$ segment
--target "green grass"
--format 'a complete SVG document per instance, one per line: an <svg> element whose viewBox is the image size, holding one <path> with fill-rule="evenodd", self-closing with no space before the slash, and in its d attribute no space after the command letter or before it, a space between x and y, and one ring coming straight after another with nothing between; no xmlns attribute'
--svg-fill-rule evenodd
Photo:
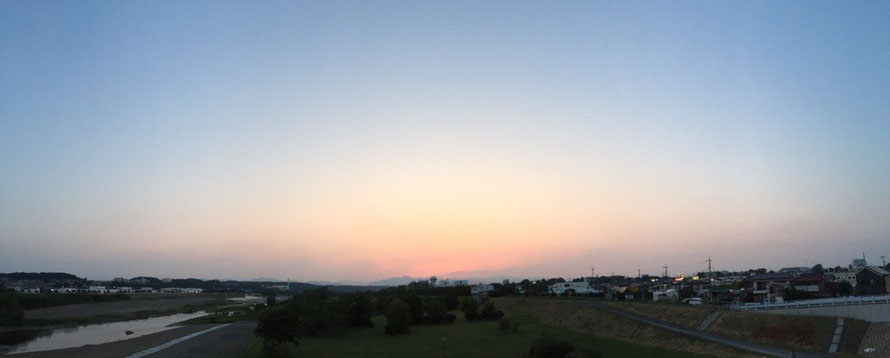
<svg viewBox="0 0 890 358"><path fill-rule="evenodd" d="M173 308L157 310L147 310L117 314L103 315L96 315L87 317L58 319L24 319L23 323L20 327L28 328L46 326L55 326L59 325L66 326L96 324L122 321L144 319L181 313L191 313L201 311L210 311L226 304L226 300L218 299L200 304L192 305L186 305Z"/></svg>
<svg viewBox="0 0 890 358"><path fill-rule="evenodd" d="M870 325L870 322L852 319L845 319L845 324L841 345L839 351L842 352L854 354L858 353L858 349Z"/></svg>
<svg viewBox="0 0 890 358"><path fill-rule="evenodd" d="M639 345L632 343L600 337L587 333L554 327L543 324L533 318L525 316L513 316L507 318L522 323L518 333L504 333L499 330L497 321L481 322L470 322L465 320L460 312L451 312L457 314L458 318L453 324L411 326L409 334L398 336L386 336L383 332L385 318L381 316L373 316L374 328L359 328L351 329L344 335L334 338L302 338L299 347L289 346L290 354L295 357L526 357L532 341L541 336L542 332L549 332L572 343L578 351L583 348L592 348L603 353L603 357L703 357L705 356L655 347ZM246 354L247 358L259 357L263 343L257 341ZM442 340L443 336L445 340L444 346Z"/></svg>

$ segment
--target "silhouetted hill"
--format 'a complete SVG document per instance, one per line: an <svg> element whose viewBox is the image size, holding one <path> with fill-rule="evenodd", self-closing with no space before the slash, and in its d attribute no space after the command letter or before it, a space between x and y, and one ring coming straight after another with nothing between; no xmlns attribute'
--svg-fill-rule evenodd
<svg viewBox="0 0 890 358"><path fill-rule="evenodd" d="M12 273L0 273L0 278L12 280L78 280L82 279L75 275L67 273L59 272L14 272Z"/></svg>

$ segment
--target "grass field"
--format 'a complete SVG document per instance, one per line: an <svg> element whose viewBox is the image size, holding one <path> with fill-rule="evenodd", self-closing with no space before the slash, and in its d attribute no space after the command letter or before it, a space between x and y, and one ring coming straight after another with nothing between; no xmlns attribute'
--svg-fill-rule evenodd
<svg viewBox="0 0 890 358"><path fill-rule="evenodd" d="M643 342L647 345L721 357L758 357L758 355L719 344L691 338L685 335L664 330L598 310L586 304L581 300L548 299L534 298L499 298L495 300L498 308L504 310L509 315L525 315L539 319L542 323L571 330L591 333L595 335L630 342Z"/></svg>
<svg viewBox="0 0 890 358"><path fill-rule="evenodd" d="M871 323L864 321L852 319L846 319L844 331L839 351L846 353L857 354L859 346L863 339Z"/></svg>
<svg viewBox="0 0 890 358"><path fill-rule="evenodd" d="M541 336L542 332L549 332L572 343L576 349L592 348L602 353L604 357L706 357L700 355L595 336L589 333L549 326L532 317L519 315L508 315L510 319L519 321L521 325L518 333L505 333L498 330L498 321L482 322L467 322L459 312L452 312L459 317L453 324L411 326L409 334L400 336L387 336L382 332L386 320L381 316L374 316L375 327L365 329L355 328L338 338L303 338L299 347L289 346L292 356L299 357L526 357L532 341ZM258 342L245 354L249 358L259 357L262 343Z"/></svg>

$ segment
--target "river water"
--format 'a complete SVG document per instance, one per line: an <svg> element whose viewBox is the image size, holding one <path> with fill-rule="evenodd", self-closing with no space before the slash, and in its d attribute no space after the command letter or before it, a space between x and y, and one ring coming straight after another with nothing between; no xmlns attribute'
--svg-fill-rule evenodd
<svg viewBox="0 0 890 358"><path fill-rule="evenodd" d="M171 329L171 324L206 315L204 311L192 313L182 313L145 319L78 326L45 330L27 330L0 332L0 354L11 354L51 350L99 344L134 338ZM126 331L133 331L127 336Z"/></svg>

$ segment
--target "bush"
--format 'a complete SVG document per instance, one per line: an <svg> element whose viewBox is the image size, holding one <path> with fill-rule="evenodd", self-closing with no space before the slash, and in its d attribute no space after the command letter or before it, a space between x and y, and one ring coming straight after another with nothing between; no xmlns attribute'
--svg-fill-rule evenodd
<svg viewBox="0 0 890 358"><path fill-rule="evenodd" d="M467 320L476 320L478 317L478 306L474 298L464 298L461 304L461 310L464 314Z"/></svg>
<svg viewBox="0 0 890 358"><path fill-rule="evenodd" d="M298 312L287 307L281 307L277 308L264 310L258 317L258 324L253 333L264 340L263 348L264 356L275 356L282 344L290 342L298 346L303 324L299 316Z"/></svg>
<svg viewBox="0 0 890 358"><path fill-rule="evenodd" d="M520 323L518 322L511 322L508 318L504 318L499 321L499 328L502 332L507 333L517 333L519 330Z"/></svg>
<svg viewBox="0 0 890 358"><path fill-rule="evenodd" d="M435 324L440 323L452 323L457 317L448 313L446 304L444 298L440 297L436 298L428 298L424 304L426 315L421 318L417 323Z"/></svg>
<svg viewBox="0 0 890 358"><path fill-rule="evenodd" d="M575 358L601 358L602 354L598 351L592 348L582 348L575 356Z"/></svg>
<svg viewBox="0 0 890 358"><path fill-rule="evenodd" d="M16 326L21 325L24 316L24 312L14 295L0 295L0 326Z"/></svg>
<svg viewBox="0 0 890 358"><path fill-rule="evenodd" d="M478 318L481 320L496 320L501 319L504 315L504 311L497 311L492 301L487 301L482 307L481 313L480 313Z"/></svg>
<svg viewBox="0 0 890 358"><path fill-rule="evenodd" d="M387 323L385 327L385 333L391 335L406 334L409 330L409 326L412 321L410 307L405 302L398 298L392 298L387 305L386 314Z"/></svg>
<svg viewBox="0 0 890 358"><path fill-rule="evenodd" d="M447 310L451 311L457 309L460 303L459 300L457 293L453 290L449 290L446 294L445 297L445 301Z"/></svg>
<svg viewBox="0 0 890 358"><path fill-rule="evenodd" d="M345 294L340 296L339 299L341 306L340 311L341 309L345 313L348 324L353 327L374 327L371 318L373 311L371 299L366 293L358 292L359 293Z"/></svg>
<svg viewBox="0 0 890 358"><path fill-rule="evenodd" d="M549 334L545 333L539 338L532 341L532 346L529 352L529 357L536 358L565 358L575 351L575 349L573 345L567 341L556 338Z"/></svg>

